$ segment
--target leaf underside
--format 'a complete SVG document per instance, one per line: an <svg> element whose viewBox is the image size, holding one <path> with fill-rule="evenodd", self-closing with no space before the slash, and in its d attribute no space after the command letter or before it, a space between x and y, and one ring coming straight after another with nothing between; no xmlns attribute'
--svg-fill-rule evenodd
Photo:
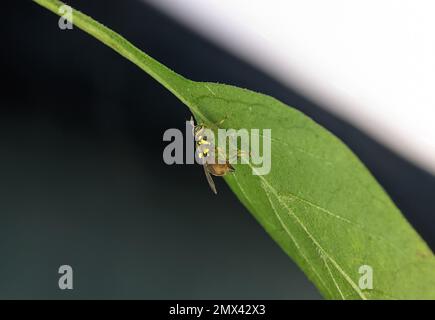
<svg viewBox="0 0 435 320"><path fill-rule="evenodd" d="M225 180L236 195L275 241L299 266L325 297L331 299L435 299L435 257L429 248L409 224L382 188L356 156L336 137L302 113L269 96L228 85L204 82L194 82L177 74L150 57L119 35L78 11L74 10L72 22L134 63L158 81L176 96L191 110L197 121L212 128L261 129L272 129L272 166L269 175L260 176L251 174L256 166L235 164L236 172L226 176ZM373 267L373 289L361 289L359 285L360 274L359 269L363 264ZM33 0L57 14L62 3L54 0Z"/></svg>

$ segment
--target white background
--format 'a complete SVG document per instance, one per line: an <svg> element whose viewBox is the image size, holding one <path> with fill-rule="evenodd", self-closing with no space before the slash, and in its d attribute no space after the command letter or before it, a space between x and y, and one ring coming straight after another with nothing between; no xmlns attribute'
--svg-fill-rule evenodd
<svg viewBox="0 0 435 320"><path fill-rule="evenodd" d="M303 0L143 0L156 6L227 49L257 66L285 84L291 85L327 107L337 115L349 121L376 139L435 174L435 1L367 0L363 1L341 0Z"/></svg>

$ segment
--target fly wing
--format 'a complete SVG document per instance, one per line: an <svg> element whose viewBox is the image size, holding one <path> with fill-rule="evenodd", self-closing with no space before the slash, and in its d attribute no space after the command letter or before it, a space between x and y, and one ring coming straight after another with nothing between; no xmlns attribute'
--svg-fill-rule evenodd
<svg viewBox="0 0 435 320"><path fill-rule="evenodd" d="M192 115L189 121L189 125L190 124L192 128L192 132L193 136L195 136L194 131L195 125L194 120Z"/></svg>
<svg viewBox="0 0 435 320"><path fill-rule="evenodd" d="M204 162L203 166L206 178L207 178L207 181L210 187L214 193L215 194L217 194L217 190L216 189L215 184L207 168L206 162L205 164Z"/></svg>

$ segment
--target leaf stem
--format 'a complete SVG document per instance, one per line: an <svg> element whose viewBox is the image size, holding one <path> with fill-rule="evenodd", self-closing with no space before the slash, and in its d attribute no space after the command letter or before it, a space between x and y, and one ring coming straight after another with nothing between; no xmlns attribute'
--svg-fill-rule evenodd
<svg viewBox="0 0 435 320"><path fill-rule="evenodd" d="M185 85L189 80L176 73L165 66L142 51L120 35L92 18L72 8L72 20L65 16L66 19L79 28L97 39L136 65L152 77L170 91L182 101L185 102L186 98L182 96L177 88L181 85ZM57 0L32 0L36 3L62 17L61 8L67 4Z"/></svg>

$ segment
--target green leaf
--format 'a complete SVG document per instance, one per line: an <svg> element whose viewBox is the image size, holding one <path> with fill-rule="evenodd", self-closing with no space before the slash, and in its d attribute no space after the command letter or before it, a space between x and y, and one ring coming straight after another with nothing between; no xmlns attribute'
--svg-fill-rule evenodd
<svg viewBox="0 0 435 320"><path fill-rule="evenodd" d="M214 129L221 128L272 129L272 168L268 175L260 176L252 174L252 166L238 164L235 173L226 176L225 180L237 196L269 234L300 267L326 298L337 299L435 299L435 256L405 219L382 188L355 155L335 136L300 112L271 97L244 89L221 84L191 81L175 73L144 53L122 37L84 14L73 10L73 23L119 53L142 69L168 89L190 109L197 121ZM373 289L361 289L359 268L364 265L373 267ZM57 14L63 3L53 0L33 0Z"/></svg>

